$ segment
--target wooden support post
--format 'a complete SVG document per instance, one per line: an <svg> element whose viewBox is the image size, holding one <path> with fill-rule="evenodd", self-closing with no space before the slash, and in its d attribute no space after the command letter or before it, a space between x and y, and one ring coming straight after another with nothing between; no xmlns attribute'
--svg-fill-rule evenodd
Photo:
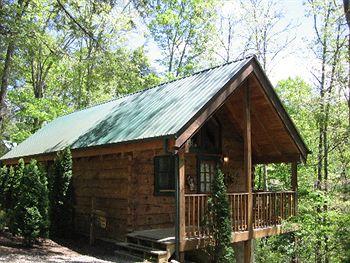
<svg viewBox="0 0 350 263"><path fill-rule="evenodd" d="M175 227L176 247L176 257L179 262L184 262L184 256L185 236L186 232L185 225L185 157L183 151L178 151L176 166L177 172L175 173L176 179L176 223Z"/></svg>
<svg viewBox="0 0 350 263"><path fill-rule="evenodd" d="M250 91L250 87L248 83L244 88L244 149L244 172L246 179L246 191L248 194L248 199L247 222L247 226L249 233L249 240L245 241L244 248L244 263L250 263L252 260L252 248L253 226L253 210L252 187L252 152L251 129L251 108Z"/></svg>
<svg viewBox="0 0 350 263"><path fill-rule="evenodd" d="M291 165L291 185L292 191L297 191L298 186L297 177L297 163L295 162L294 161Z"/></svg>
<svg viewBox="0 0 350 263"><path fill-rule="evenodd" d="M295 191L294 200L294 213L297 214L298 208L298 192L297 194L298 189L297 170L297 164L298 163L294 162L291 165L291 185L292 191ZM294 251L292 259L292 262L295 263L299 262L298 257L298 252L297 254L298 246L298 239L294 232L293 234L292 232L292 237L294 244Z"/></svg>
<svg viewBox="0 0 350 263"><path fill-rule="evenodd" d="M185 158L184 153L181 153L179 157L179 177L180 197L179 199L180 203L180 220L179 224L180 228L180 251L183 251L183 247L185 242L185 230L186 232L185 225Z"/></svg>
<svg viewBox="0 0 350 263"><path fill-rule="evenodd" d="M295 201L294 199L295 214L297 214L298 208L298 197L297 193L298 189L297 170L297 163L295 162L294 161L291 165L291 187L293 192L294 190L296 194L294 195Z"/></svg>

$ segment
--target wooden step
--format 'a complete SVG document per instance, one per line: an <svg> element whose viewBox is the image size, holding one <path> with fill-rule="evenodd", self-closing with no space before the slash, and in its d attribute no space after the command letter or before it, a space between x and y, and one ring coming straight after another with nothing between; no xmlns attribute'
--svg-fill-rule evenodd
<svg viewBox="0 0 350 263"><path fill-rule="evenodd" d="M116 253L125 253L147 260L151 262L156 262L160 263L167 262L168 254L169 253L165 250L161 250L150 247L144 246L137 244L125 242L120 242L122 243L116 243L116 247L117 249Z"/></svg>
<svg viewBox="0 0 350 263"><path fill-rule="evenodd" d="M139 236L127 235L127 242L153 248L156 248L160 250L167 250L167 246L169 246L165 243L162 243L155 240L144 237Z"/></svg>
<svg viewBox="0 0 350 263"><path fill-rule="evenodd" d="M131 233L127 235L127 242L130 243L136 244L148 247L151 247L159 250L163 250L167 251L168 255L167 256L169 260L175 251L175 243L171 241L162 240L162 241L140 235L136 235L133 233Z"/></svg>

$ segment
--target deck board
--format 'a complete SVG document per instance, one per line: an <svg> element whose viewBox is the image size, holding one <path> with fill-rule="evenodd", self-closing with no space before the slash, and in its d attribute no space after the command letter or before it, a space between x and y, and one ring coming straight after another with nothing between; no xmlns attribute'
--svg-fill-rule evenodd
<svg viewBox="0 0 350 263"><path fill-rule="evenodd" d="M173 228L165 228L163 229L155 229L136 231L129 234L129 235L133 237L141 238L151 240L155 242L165 243L170 244L174 244L175 242L175 229Z"/></svg>

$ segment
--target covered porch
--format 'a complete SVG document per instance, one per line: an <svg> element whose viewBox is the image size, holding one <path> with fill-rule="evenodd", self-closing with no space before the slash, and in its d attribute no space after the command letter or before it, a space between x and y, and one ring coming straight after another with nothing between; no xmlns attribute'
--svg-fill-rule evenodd
<svg viewBox="0 0 350 263"><path fill-rule="evenodd" d="M265 75L259 68L249 67L241 73L241 78L232 81L221 94L214 99L178 137L175 141L175 149L178 156L178 172L176 176L176 198L177 210L175 226L175 241L177 256L181 259L182 252L205 246L205 240L208 235L204 222L207 212L207 201L210 195L210 182L215 174L215 165L220 164L220 169L224 172L231 212L232 232L232 242L244 242L244 262L251 262L252 252L251 239L284 233L282 222L297 214L297 164L305 161L308 150ZM259 164L269 164L271 163L285 163L290 165L290 187L279 191L254 191L254 167Z"/></svg>

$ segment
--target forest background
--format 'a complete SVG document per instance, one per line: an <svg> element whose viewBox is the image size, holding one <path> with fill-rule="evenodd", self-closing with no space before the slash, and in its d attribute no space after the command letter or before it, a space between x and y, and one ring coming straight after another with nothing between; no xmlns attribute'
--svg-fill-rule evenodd
<svg viewBox="0 0 350 263"><path fill-rule="evenodd" d="M350 262L350 138L350 24L349 1L333 0L284 1L272 0L165 0L161 1L153 0L0 0L0 155L22 141L56 117L132 92L212 66L255 54L275 86L276 90L312 152L306 164L299 167L299 208L298 255L303 262ZM288 237L283 235L256 241L255 257L257 262L287 262L294 253L295 247ZM256 189L287 189L290 184L289 167L284 165L257 166Z"/></svg>

